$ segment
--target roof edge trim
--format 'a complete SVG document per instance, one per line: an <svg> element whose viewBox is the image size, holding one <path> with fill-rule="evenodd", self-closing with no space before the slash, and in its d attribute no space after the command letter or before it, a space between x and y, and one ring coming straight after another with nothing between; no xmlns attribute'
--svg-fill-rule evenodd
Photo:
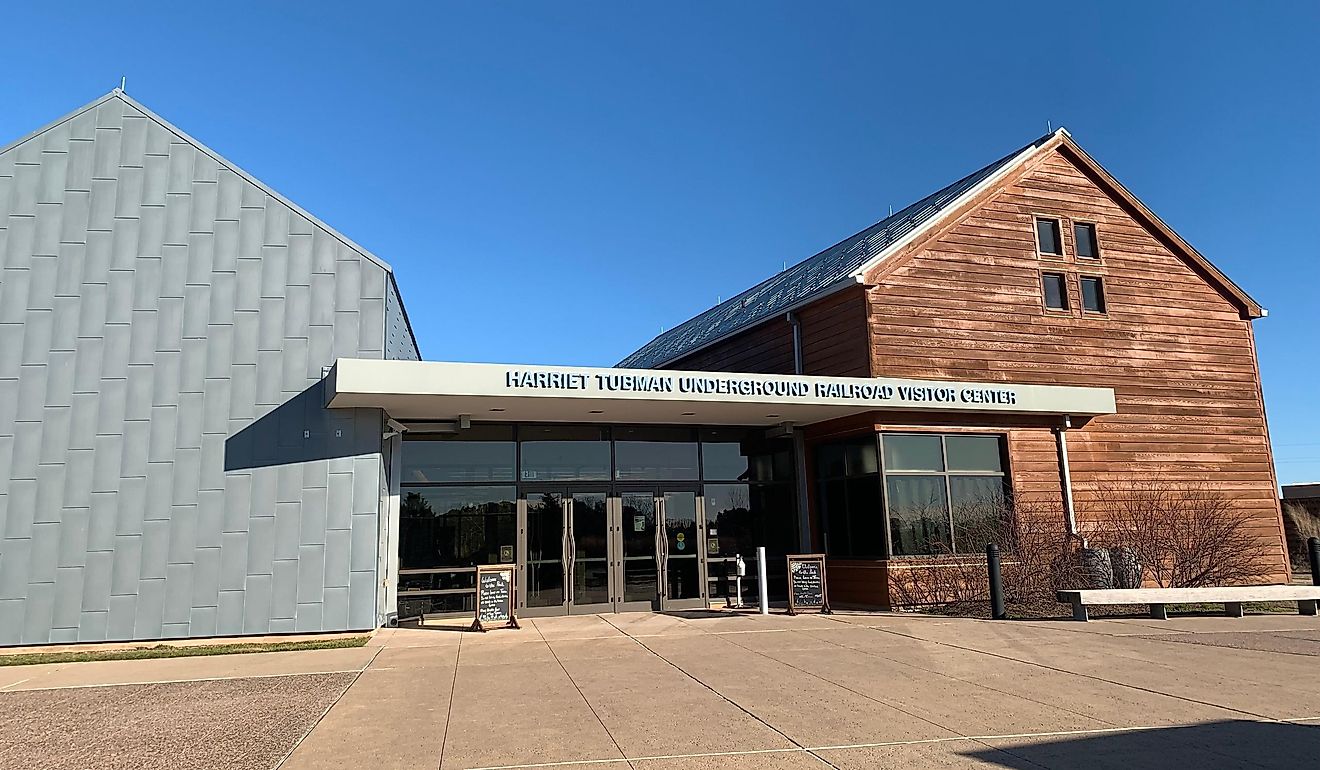
<svg viewBox="0 0 1320 770"><path fill-rule="evenodd" d="M823 298L863 283L859 276L850 275L841 280L823 287L767 317L726 332L684 352L680 355L656 361L646 369L659 369L669 364L686 358L734 336L749 331L774 320L782 318L785 314L799 310ZM624 370L637 369L637 367L620 367L616 367Z"/></svg>
<svg viewBox="0 0 1320 770"><path fill-rule="evenodd" d="M1006 176L1020 167L1023 163L1043 150L1059 141L1061 136L1069 136L1064 128L1060 127L1051 134L1049 138L1025 149L994 172L964 192L944 207L938 216L932 217L893 243L861 265L853 274L858 283L864 282L864 277L877 266L898 251L919 239L939 224L945 222L950 214L956 211L965 203L1001 181Z"/></svg>
<svg viewBox="0 0 1320 770"><path fill-rule="evenodd" d="M947 212L955 211L966 202L998 182L1011 171L1016 169L1047 146L1055 146L1061 137L1071 137L1064 127L1060 128L1023 150L997 170L960 195L944 207L943 216L935 216L902 237L863 264L845 279L821 288L789 306L785 307L782 312L791 312L851 286L865 283L865 275L898 250L910 244L947 219ZM732 329L676 356L658 360L651 364L651 368L660 368L697 353L727 339L760 326L779 317L783 313L777 313L750 324ZM751 293L762 284L758 284L741 293Z"/></svg>

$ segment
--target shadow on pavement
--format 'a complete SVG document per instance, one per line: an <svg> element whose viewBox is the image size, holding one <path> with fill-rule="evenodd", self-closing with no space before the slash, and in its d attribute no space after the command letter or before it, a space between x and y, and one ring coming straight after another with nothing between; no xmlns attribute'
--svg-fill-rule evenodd
<svg viewBox="0 0 1320 770"><path fill-rule="evenodd" d="M1126 770L1161 767L1182 767L1200 770L1222 770L1245 767L1312 767L1320 753L1320 725L1230 720L1197 725L1169 727L1117 733L1033 738L1010 738L988 741L995 748L978 751L959 752L964 756L997 766L1017 769L1062 768L1122 768Z"/></svg>

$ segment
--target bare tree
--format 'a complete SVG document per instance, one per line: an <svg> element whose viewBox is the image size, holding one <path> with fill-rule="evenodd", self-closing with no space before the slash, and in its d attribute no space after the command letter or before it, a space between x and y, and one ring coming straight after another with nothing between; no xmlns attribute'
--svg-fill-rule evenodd
<svg viewBox="0 0 1320 770"><path fill-rule="evenodd" d="M1201 483L1182 484L1156 479L1118 486L1110 485L1098 489L1090 502L1096 523L1089 539L1101 547L1126 547L1135 552L1145 579L1161 587L1190 587L1258 583L1272 574L1278 564L1270 558L1268 545L1251 531L1251 516L1220 491Z"/></svg>

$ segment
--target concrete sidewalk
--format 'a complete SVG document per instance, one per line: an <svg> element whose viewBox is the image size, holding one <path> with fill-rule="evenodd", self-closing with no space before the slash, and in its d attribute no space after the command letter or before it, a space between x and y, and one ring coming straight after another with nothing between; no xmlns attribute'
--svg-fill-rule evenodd
<svg viewBox="0 0 1320 770"><path fill-rule="evenodd" d="M471 634L453 628L384 630L365 648L165 660L0 668L0 723L29 726L17 741L0 737L0 766L68 766L288 768L413 767L449 769L547 767L726 768L1027 767L1306 767L1320 752L1320 622L1297 616L1072 622L997 622L886 614L767 616L698 612L574 617L524 621L524 629ZM118 760L134 756L133 740L146 740L156 751L134 763L95 762L95 738L118 748ZM62 731L53 745L41 740L53 723ZM76 757L60 756L72 744Z"/></svg>

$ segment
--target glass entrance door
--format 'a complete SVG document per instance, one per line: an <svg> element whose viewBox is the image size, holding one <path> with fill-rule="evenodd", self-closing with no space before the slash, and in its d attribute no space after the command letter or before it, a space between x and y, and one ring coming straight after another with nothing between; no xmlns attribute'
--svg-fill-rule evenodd
<svg viewBox="0 0 1320 770"><path fill-rule="evenodd" d="M616 570L622 589L621 610L654 610L660 608L659 530L660 508L654 491L639 492L624 492L619 495L621 518L618 540L620 563Z"/></svg>
<svg viewBox="0 0 1320 770"><path fill-rule="evenodd" d="M608 493L604 490L547 489L541 490L529 489L524 494L523 528L525 543L523 597L524 615L609 612L613 610L616 591L612 581L613 551L613 534Z"/></svg>
<svg viewBox="0 0 1320 770"><path fill-rule="evenodd" d="M587 614L613 611L615 592L611 583L611 524L606 492L574 492L570 498L568 543L570 583L569 614Z"/></svg>
<svg viewBox="0 0 1320 770"><path fill-rule="evenodd" d="M691 491L665 491L659 497L663 529L660 541L661 579L663 588L662 601L663 610L706 607L703 546L696 493Z"/></svg>
<svg viewBox="0 0 1320 770"><path fill-rule="evenodd" d="M523 532L520 555L524 567L521 592L525 616L694 608L705 606L704 546L697 492L690 490L639 489L621 491L613 498L603 489L524 489L519 527Z"/></svg>

